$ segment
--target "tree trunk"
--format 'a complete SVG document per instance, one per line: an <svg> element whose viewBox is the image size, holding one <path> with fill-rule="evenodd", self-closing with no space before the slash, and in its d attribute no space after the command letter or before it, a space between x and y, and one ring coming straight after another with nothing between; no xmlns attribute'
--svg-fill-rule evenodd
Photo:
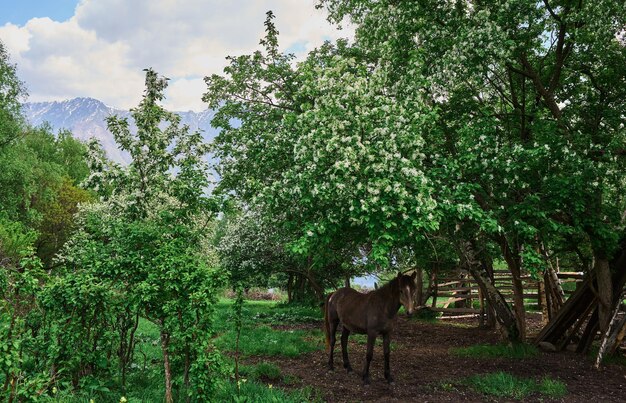
<svg viewBox="0 0 626 403"><path fill-rule="evenodd" d="M169 353L168 349L170 336L167 332L161 331L161 343L164 360L165 389L165 403L173 403L172 386L171 370L169 357Z"/></svg>
<svg viewBox="0 0 626 403"><path fill-rule="evenodd" d="M491 284L495 284L495 279L494 275L493 262L491 258L485 254L480 258L480 262L483 273L485 273L487 278L490 280ZM481 293L484 301L486 300L486 324L485 324L487 328L494 328L496 324L496 315L495 311L493 307L486 298L484 289L481 289Z"/></svg>
<svg viewBox="0 0 626 403"><path fill-rule="evenodd" d="M430 283L432 286L432 302L431 307L436 308L437 299L438 293L438 263L436 263L433 267L431 272Z"/></svg>
<svg viewBox="0 0 626 403"><path fill-rule="evenodd" d="M504 258L510 271L512 276L513 298L513 305L519 333L519 337L521 341L525 340L526 334L526 325L524 301L523 296L524 290L521 278L521 261L519 252L511 250L509 243L503 236L501 242L501 246Z"/></svg>
<svg viewBox="0 0 626 403"><path fill-rule="evenodd" d="M417 306L422 306L423 292L423 274L421 269L417 268L416 270L415 268L416 278L416 301Z"/></svg>
<svg viewBox="0 0 626 403"><path fill-rule="evenodd" d="M484 249L482 254L477 253L478 248L476 246L475 241L470 241L460 246L461 257L471 274L477 282L489 304L494 309L496 321L501 325L506 338L513 343L517 343L524 340L520 338L520 331L514 314L503 296L496 288L488 270L490 265L486 265L487 259ZM477 256L481 257L480 261L477 260Z"/></svg>
<svg viewBox="0 0 626 403"><path fill-rule="evenodd" d="M520 333L515 316L506 301L504 297L496 288L483 271L475 265L468 265L470 272L481 288L489 304L495 311L495 318L497 321L504 329L506 338L510 341L516 343L522 341L520 337Z"/></svg>
<svg viewBox="0 0 626 403"><path fill-rule="evenodd" d="M602 334L607 334L612 315L612 303L613 295L611 273L608 259L602 256L594 255L594 270L596 274L597 282L597 290L599 303L598 307L599 321L599 328Z"/></svg>
<svg viewBox="0 0 626 403"><path fill-rule="evenodd" d="M287 285L288 300L288 304L289 303L293 302L292 285L293 281L293 275L294 274L290 273L289 274Z"/></svg>

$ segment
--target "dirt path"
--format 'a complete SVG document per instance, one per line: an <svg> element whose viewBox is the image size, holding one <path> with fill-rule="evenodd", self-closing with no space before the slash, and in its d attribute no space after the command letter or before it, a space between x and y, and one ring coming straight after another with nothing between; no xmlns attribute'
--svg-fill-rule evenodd
<svg viewBox="0 0 626 403"><path fill-rule="evenodd" d="M365 358L365 345L351 339L348 349L355 372L349 374L342 368L339 342L335 351L336 370L332 373L326 370L326 352L320 351L292 359L262 359L280 365L283 374L299 378L302 382L298 386L310 385L321 392L324 399L331 402L376 401L393 402L490 401L488 397L478 394L459 384L460 380L471 375L505 371L515 375L539 380L546 375L566 383L569 393L562 401L573 402L626 402L626 367L615 365L607 366L598 371L593 369L591 359L570 352L554 353L542 353L537 357L519 360L508 359L460 358L449 354L449 349L455 347L465 347L478 344L494 344L498 342L498 336L495 331L476 328L476 321L434 323L419 321L411 321L401 317L392 340L391 366L396 385L389 385L384 381L382 349L381 345L376 345L370 371L372 382L371 386L363 386L360 377ZM537 395L531 397L526 401L548 401L545 397ZM290 385L280 385L285 388L294 387Z"/></svg>

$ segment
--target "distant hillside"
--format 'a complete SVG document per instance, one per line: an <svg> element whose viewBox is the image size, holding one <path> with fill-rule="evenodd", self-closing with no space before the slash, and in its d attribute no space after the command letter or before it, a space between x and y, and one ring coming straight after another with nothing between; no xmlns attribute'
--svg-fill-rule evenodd
<svg viewBox="0 0 626 403"><path fill-rule="evenodd" d="M130 117L129 111L112 108L93 98L75 98L70 100L59 102L36 102L23 104L23 113L31 125L37 126L47 122L51 125L54 130L66 129L72 132L76 138L84 140L94 137L99 140L110 158L118 162L128 163L128 156L118 149L112 135L107 129L105 118L111 115ZM213 117L214 111L207 110L199 113L193 112L177 112L181 117L181 123L189 126L191 131L200 130L203 134L205 141L211 142L218 132L210 126L210 122Z"/></svg>

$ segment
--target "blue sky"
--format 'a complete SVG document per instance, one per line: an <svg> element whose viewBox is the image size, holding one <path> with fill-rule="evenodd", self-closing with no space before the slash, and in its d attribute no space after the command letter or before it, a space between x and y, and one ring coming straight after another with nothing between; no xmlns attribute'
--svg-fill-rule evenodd
<svg viewBox="0 0 626 403"><path fill-rule="evenodd" d="M0 0L0 38L17 69L20 79L26 83L30 102L49 101L85 97L96 98L113 107L126 109L136 105L143 92L143 69L150 67L171 79L164 104L170 111L203 110L207 106L200 100L206 89L203 77L224 71L226 56L248 54L259 49L259 41L264 34L265 13L271 9L276 16L275 23L280 33L279 40L282 50L295 53L298 58L304 58L307 53L327 40L353 36L350 29L339 31L327 21L325 12L315 8L317 0Z"/></svg>
<svg viewBox="0 0 626 403"><path fill-rule="evenodd" d="M0 0L0 26L9 23L17 25L24 25L29 19L40 17L48 17L53 20L58 21L65 21L71 17L74 13L74 9L80 0Z"/></svg>

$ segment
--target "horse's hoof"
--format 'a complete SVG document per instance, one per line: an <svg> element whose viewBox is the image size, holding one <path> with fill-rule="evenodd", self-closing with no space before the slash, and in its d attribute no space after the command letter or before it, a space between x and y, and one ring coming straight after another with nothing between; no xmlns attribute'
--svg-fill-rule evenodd
<svg viewBox="0 0 626 403"><path fill-rule="evenodd" d="M390 376L386 378L388 384L393 385L395 385L395 381L393 377Z"/></svg>
<svg viewBox="0 0 626 403"><path fill-rule="evenodd" d="M369 386L370 384L370 379L368 378L364 378L363 381L364 386Z"/></svg>
<svg viewBox="0 0 626 403"><path fill-rule="evenodd" d="M344 367L348 373L349 373L353 372L353 368L351 366L347 366L345 367Z"/></svg>

